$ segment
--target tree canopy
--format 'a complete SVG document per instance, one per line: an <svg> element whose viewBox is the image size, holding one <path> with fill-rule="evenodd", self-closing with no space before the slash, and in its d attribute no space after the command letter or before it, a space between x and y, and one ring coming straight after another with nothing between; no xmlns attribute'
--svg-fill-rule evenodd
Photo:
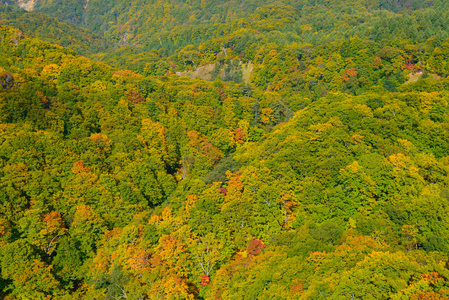
<svg viewBox="0 0 449 300"><path fill-rule="evenodd" d="M443 299L449 298L449 205L449 63L449 8L445 1L265 1L137 1L83 2L37 1L35 11L27 12L13 7L13 1L0 5L0 298L9 299Z"/></svg>

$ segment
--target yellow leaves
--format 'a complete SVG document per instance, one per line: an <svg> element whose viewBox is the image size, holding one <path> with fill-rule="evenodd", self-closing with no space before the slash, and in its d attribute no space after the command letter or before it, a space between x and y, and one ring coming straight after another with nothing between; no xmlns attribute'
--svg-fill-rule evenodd
<svg viewBox="0 0 449 300"><path fill-rule="evenodd" d="M195 15L191 15L189 18L189 22L192 23L193 23L198 20L196 19Z"/></svg>
<svg viewBox="0 0 449 300"><path fill-rule="evenodd" d="M406 150L409 151L413 149L414 147L414 145L409 141L405 139L398 139L399 144Z"/></svg>
<svg viewBox="0 0 449 300"><path fill-rule="evenodd" d="M158 215L152 215L149 220L148 223L151 224L156 225L160 224L161 221L162 223L162 217Z"/></svg>
<svg viewBox="0 0 449 300"><path fill-rule="evenodd" d="M41 290L48 292L58 287L58 282L51 273L53 266L48 265L44 262L35 259L31 264L30 269L23 273L18 272L15 279L22 282L21 286L26 286L32 289Z"/></svg>
<svg viewBox="0 0 449 300"><path fill-rule="evenodd" d="M248 253L245 249L244 251L239 252L236 254L243 258L247 258L248 257Z"/></svg>
<svg viewBox="0 0 449 300"><path fill-rule="evenodd" d="M217 264L218 263L226 258L226 255L221 253L223 249L225 241L224 241L219 237L212 233L208 233L203 236L199 236L193 235L189 239L189 252L191 253L192 257L196 264L198 269L200 269L203 274L209 276L212 271Z"/></svg>
<svg viewBox="0 0 449 300"><path fill-rule="evenodd" d="M197 200L198 202L199 198L197 195L186 195L186 201L184 201L185 209L187 214L189 214L190 210L196 202Z"/></svg>
<svg viewBox="0 0 449 300"><path fill-rule="evenodd" d="M155 132L159 133L159 137L163 137L163 134L164 136L166 130L165 129L160 123L156 122L154 122L150 119L143 119L141 123L142 125L142 131Z"/></svg>
<svg viewBox="0 0 449 300"><path fill-rule="evenodd" d="M103 81L98 80L96 81L90 85L90 90L93 92L102 92L107 90L107 88L103 82Z"/></svg>
<svg viewBox="0 0 449 300"><path fill-rule="evenodd" d="M55 249L55 245L59 236L64 235L67 231L67 229L63 227L65 226L64 222L62 219L60 212L56 211L51 212L43 215L42 219L44 227L39 233L42 237L46 238L47 242L44 249L47 254L51 254Z"/></svg>
<svg viewBox="0 0 449 300"><path fill-rule="evenodd" d="M412 176L419 176L419 169L417 167L411 166L410 168L409 166L409 171Z"/></svg>
<svg viewBox="0 0 449 300"><path fill-rule="evenodd" d="M284 228L289 229L291 224L295 219L296 217L295 208L297 207L298 203L293 192L289 191L288 192L284 192L281 197L280 202L283 211L284 219L282 225Z"/></svg>
<svg viewBox="0 0 449 300"><path fill-rule="evenodd" d="M309 69L306 74L307 74L306 80L321 80L323 77L325 73L325 68L317 67L311 65L310 64Z"/></svg>
<svg viewBox="0 0 449 300"><path fill-rule="evenodd" d="M262 111L261 119L263 124L266 125L267 125L271 124L274 120L274 111L270 108L263 108Z"/></svg>
<svg viewBox="0 0 449 300"><path fill-rule="evenodd" d="M14 183L18 183L18 181L22 181L18 178L22 178L26 176L24 175L28 175L28 168L26 164L22 163L17 163L19 164L11 164L4 167L4 172L12 177L16 177L17 181L13 180L11 181Z"/></svg>
<svg viewBox="0 0 449 300"><path fill-rule="evenodd" d="M426 196L426 195L430 195L432 194L431 190L427 188L423 188L421 194L421 195Z"/></svg>
<svg viewBox="0 0 449 300"><path fill-rule="evenodd" d="M71 227L71 228L75 229L88 226L95 224L96 225L100 225L104 222L103 221L99 215L95 212L91 206L82 204L76 207L76 209Z"/></svg>
<svg viewBox="0 0 449 300"><path fill-rule="evenodd" d="M130 70L118 70L116 71L112 71L113 75L112 79L115 81L124 82L125 80L134 81L132 80L142 79L143 77L143 76Z"/></svg>
<svg viewBox="0 0 449 300"><path fill-rule="evenodd" d="M242 192L244 188L244 186L239 174L233 174L229 171L227 171L227 177L229 181L227 188L227 192L224 200L225 202L220 209L223 213L224 213L229 210L230 210L241 201L242 201Z"/></svg>
<svg viewBox="0 0 449 300"><path fill-rule="evenodd" d="M328 130L328 129L332 128L332 124L328 123L317 123L319 124L314 124L310 125L309 129L312 131L319 133L321 133Z"/></svg>
<svg viewBox="0 0 449 300"><path fill-rule="evenodd" d="M159 244L156 249L158 256L160 256L163 262L170 268L170 272L173 272L177 274L184 275L184 268L186 256L186 244L177 237L172 235L162 235L159 240Z"/></svg>
<svg viewBox="0 0 449 300"><path fill-rule="evenodd" d="M434 127L434 124L435 122L429 119L425 119L421 121L421 125L425 128L426 127Z"/></svg>
<svg viewBox="0 0 449 300"><path fill-rule="evenodd" d="M94 134L93 134L88 138L92 141L106 148L104 149L108 151L110 150L113 143L111 139L106 135L104 134L96 133Z"/></svg>
<svg viewBox="0 0 449 300"><path fill-rule="evenodd" d="M343 77L341 76L332 76L332 78L330 80L330 86L332 90L333 91L335 92L339 90L344 83Z"/></svg>
<svg viewBox="0 0 449 300"><path fill-rule="evenodd" d="M341 171L346 171L353 174L357 173L362 167L357 161L354 161L352 164L348 165L345 169L341 169Z"/></svg>
<svg viewBox="0 0 449 300"><path fill-rule="evenodd" d="M61 73L61 68L56 64L48 64L50 65L46 65L41 72L41 76L45 77L51 80L56 79L58 78Z"/></svg>
<svg viewBox="0 0 449 300"><path fill-rule="evenodd" d="M200 151L200 143L199 139L200 133L194 130L192 130L187 132L187 136L189 139L188 146L193 149L195 149L198 151Z"/></svg>
<svg viewBox="0 0 449 300"><path fill-rule="evenodd" d="M189 141L186 148L199 157L207 157L207 158L212 166L216 164L224 155L220 150L212 144L206 136L200 137L200 133L194 130L186 132L189 139Z"/></svg>
<svg viewBox="0 0 449 300"><path fill-rule="evenodd" d="M194 299L194 294L190 292L190 288L188 284L183 278L176 276L170 276L164 283L165 293L166 291L165 298L168 299L181 299L180 296L182 295L184 299Z"/></svg>
<svg viewBox="0 0 449 300"><path fill-rule="evenodd" d="M418 229L415 228L415 225L403 225L402 228L402 234L406 248L409 251L418 249L418 241L417 239Z"/></svg>
<svg viewBox="0 0 449 300"><path fill-rule="evenodd" d="M88 76L92 70L92 61L87 58L80 56L75 57L73 56L64 56L60 64L63 69L70 69L79 70L79 75L82 76Z"/></svg>
<svg viewBox="0 0 449 300"><path fill-rule="evenodd" d="M292 285L290 287L290 293L293 295L300 295L304 290L304 289L303 285L301 281L297 279L295 279L292 281Z"/></svg>
<svg viewBox="0 0 449 300"><path fill-rule="evenodd" d="M214 132L210 137L211 140L215 142L213 143L218 147L224 151L228 150L234 146L236 142L236 138L239 136L241 139L243 136L243 134L238 134L242 132L241 131L241 129L239 132L239 128L236 129L236 133L235 134L232 130L225 128L219 128L214 131Z"/></svg>
<svg viewBox="0 0 449 300"><path fill-rule="evenodd" d="M352 143L357 144L361 142L363 140L364 136L357 134L355 134L351 136L351 141Z"/></svg>
<svg viewBox="0 0 449 300"><path fill-rule="evenodd" d="M329 255L325 252L317 251L313 252L305 259L308 261L314 263L315 267L317 268L323 263L324 263L328 256Z"/></svg>
<svg viewBox="0 0 449 300"><path fill-rule="evenodd" d="M18 45L20 40L21 40L25 38L22 31L18 29L16 30L14 30L14 32L11 36L12 41L16 44L14 45Z"/></svg>
<svg viewBox="0 0 449 300"><path fill-rule="evenodd" d="M419 94L419 98L418 98L420 102L422 112L424 113L428 113L431 109L435 102L436 103L437 101L441 101L439 93L435 92L422 92L420 93Z"/></svg>
<svg viewBox="0 0 449 300"><path fill-rule="evenodd" d="M392 68L393 66L392 70L396 70L401 69L404 63L404 57L401 55L392 59Z"/></svg>
<svg viewBox="0 0 449 300"><path fill-rule="evenodd" d="M133 271L138 274L141 274L145 272L150 271L149 270L151 266L150 253L146 250L137 247L131 246L127 248L128 252L127 254L128 258L125 263L125 269L128 269Z"/></svg>
<svg viewBox="0 0 449 300"><path fill-rule="evenodd" d="M277 53L278 54L276 50L273 49L269 51L268 55L268 59L272 59L277 57Z"/></svg>
<svg viewBox="0 0 449 300"><path fill-rule="evenodd" d="M78 160L80 161L77 161L73 164L72 171L75 174L86 173L90 173L92 172L90 168L86 166L83 160Z"/></svg>
<svg viewBox="0 0 449 300"><path fill-rule="evenodd" d="M6 234L6 226L2 223L0 223L0 237Z"/></svg>
<svg viewBox="0 0 449 300"><path fill-rule="evenodd" d="M373 67L376 69L380 69L382 66L382 61L380 57L376 56L374 59L373 63Z"/></svg>
<svg viewBox="0 0 449 300"><path fill-rule="evenodd" d="M357 223L355 219L351 218L349 218L348 222L349 228L354 229L358 228L357 227Z"/></svg>
<svg viewBox="0 0 449 300"><path fill-rule="evenodd" d="M237 100L239 104L243 107L243 115L244 115L243 119L248 122L253 116L251 112L251 110L255 103L255 99L250 97L239 97ZM239 121L239 125L238 126L243 129L244 128L240 127L240 122L242 121ZM247 76L253 75L253 73Z"/></svg>
<svg viewBox="0 0 449 300"><path fill-rule="evenodd" d="M165 220L170 220L170 222L173 218L172 210L168 207L167 207L162 210L162 219Z"/></svg>
<svg viewBox="0 0 449 300"><path fill-rule="evenodd" d="M322 123L314 124L310 125L309 130L316 133L320 134L327 131L332 128L334 127L338 128L339 127L343 127L344 125L339 118L331 117L326 123Z"/></svg>
<svg viewBox="0 0 449 300"><path fill-rule="evenodd" d="M169 147L165 137L166 132L166 128L161 124L157 122L154 122L150 119L143 119L142 122L141 136L138 136L138 138L148 150L151 149L155 149L160 156L160 158L166 162L170 162Z"/></svg>
<svg viewBox="0 0 449 300"><path fill-rule="evenodd" d="M120 99L118 103L120 105L126 108L128 108L129 105L128 102L127 103L124 99Z"/></svg>
<svg viewBox="0 0 449 300"><path fill-rule="evenodd" d="M81 91L81 88L77 85L73 84L72 82L68 82L67 85L67 87L69 87L71 92L75 94L75 95L79 95Z"/></svg>
<svg viewBox="0 0 449 300"><path fill-rule="evenodd" d="M171 232L175 231L180 228L184 224L183 217L184 216L174 217L172 211L169 207L166 207L162 210L161 215L152 215L149 220L148 223L160 227L162 231Z"/></svg>
<svg viewBox="0 0 449 300"><path fill-rule="evenodd" d="M316 252L312 252L307 259L309 261L318 262L323 260L328 254L326 252L322 251L314 251Z"/></svg>
<svg viewBox="0 0 449 300"><path fill-rule="evenodd" d="M240 143L240 140L248 135L250 126L248 121L242 120L241 119L238 123L238 129L242 130L241 131L242 136L241 137L237 137L237 132L236 135L236 141L239 141ZM247 138L243 139L246 140L246 139Z"/></svg>
<svg viewBox="0 0 449 300"><path fill-rule="evenodd" d="M109 268L111 265L112 261L105 248L99 248L95 256L92 261L90 271L94 274L100 274L98 273L108 274L109 272Z"/></svg>
<svg viewBox="0 0 449 300"><path fill-rule="evenodd" d="M372 117L373 115L373 114L370 108L367 106L363 104L358 104L353 108L356 110L360 112L369 117Z"/></svg>
<svg viewBox="0 0 449 300"><path fill-rule="evenodd" d="M409 162L410 162L409 158L405 156L401 153L397 153L397 154L390 155L387 159L388 159L388 163L389 162L395 166L395 167L403 169L406 169L408 161Z"/></svg>
<svg viewBox="0 0 449 300"><path fill-rule="evenodd" d="M395 167L393 171L395 176L397 177L401 175L404 176L411 176L420 180L421 181L423 180L420 174L419 173L419 169L415 165L411 158L411 157L405 155L401 153L397 153L389 156L386 160ZM406 173L403 172L405 171Z"/></svg>
<svg viewBox="0 0 449 300"><path fill-rule="evenodd" d="M11 124L0 124L0 135L6 134L6 132L8 128L9 126L10 128Z"/></svg>

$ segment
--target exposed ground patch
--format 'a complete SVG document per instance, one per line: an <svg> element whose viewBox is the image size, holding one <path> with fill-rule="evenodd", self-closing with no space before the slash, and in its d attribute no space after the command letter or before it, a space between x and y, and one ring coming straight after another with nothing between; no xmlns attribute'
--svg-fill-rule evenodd
<svg viewBox="0 0 449 300"><path fill-rule="evenodd" d="M186 76L192 78L200 78L204 80L211 81L218 77L225 81L231 80L237 82L239 81L248 84L249 82L250 75L253 69L253 64L249 62L247 63L243 63L240 61L230 61L223 64L218 63L214 63L198 67L197 69L192 71L176 72L177 75L182 76ZM237 78L234 74L238 73ZM233 80L238 78L240 80Z"/></svg>
<svg viewBox="0 0 449 300"><path fill-rule="evenodd" d="M405 83L405 84L414 83L412 82L417 82L421 76L425 73L421 71L421 72L411 73L409 74L409 78ZM430 76L427 77L434 79L435 80L442 78L436 74L426 73Z"/></svg>

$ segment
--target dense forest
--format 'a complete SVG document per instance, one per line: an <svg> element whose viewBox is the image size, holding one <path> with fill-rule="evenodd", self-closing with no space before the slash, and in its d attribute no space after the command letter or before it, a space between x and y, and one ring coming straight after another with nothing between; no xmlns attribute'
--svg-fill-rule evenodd
<svg viewBox="0 0 449 300"><path fill-rule="evenodd" d="M0 299L394 299L449 299L449 5L446 1L378 0L288 0L270 1L146 0L114 1L4 0L0 1Z"/></svg>

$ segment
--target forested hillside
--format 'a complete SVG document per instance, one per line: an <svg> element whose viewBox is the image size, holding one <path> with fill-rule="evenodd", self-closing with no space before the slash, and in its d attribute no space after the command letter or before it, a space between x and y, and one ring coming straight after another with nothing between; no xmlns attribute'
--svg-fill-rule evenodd
<svg viewBox="0 0 449 300"><path fill-rule="evenodd" d="M0 299L444 299L449 299L449 4L444 1L357 0L345 1L312 0L258 1L84 1L2 1L0 11ZM15 6L34 8L29 13Z"/></svg>
<svg viewBox="0 0 449 300"><path fill-rule="evenodd" d="M99 52L103 52L112 47L113 43L73 24L66 23L55 18L34 12L29 12L9 6L0 3L0 20L3 25L8 25L12 27L20 29L25 35L35 37L45 41L51 42L73 50L82 55L91 55Z"/></svg>

